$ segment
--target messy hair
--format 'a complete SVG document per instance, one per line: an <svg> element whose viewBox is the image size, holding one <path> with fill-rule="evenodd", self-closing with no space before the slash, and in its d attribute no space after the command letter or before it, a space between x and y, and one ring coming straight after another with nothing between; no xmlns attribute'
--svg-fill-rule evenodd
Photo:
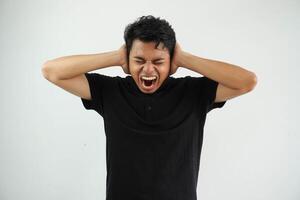
<svg viewBox="0 0 300 200"><path fill-rule="evenodd" d="M156 43L155 48L162 42L164 46L168 49L170 56L170 62L172 59L174 54L174 50L176 42L176 38L175 33L171 26L166 20L162 19L160 19L160 17L155 18L155 17L151 15L146 15L148 16L142 16L132 23L127 25L124 32L124 38L126 46L127 54L127 59L129 63L129 56L133 41L136 39L138 39L144 42L154 42Z"/></svg>

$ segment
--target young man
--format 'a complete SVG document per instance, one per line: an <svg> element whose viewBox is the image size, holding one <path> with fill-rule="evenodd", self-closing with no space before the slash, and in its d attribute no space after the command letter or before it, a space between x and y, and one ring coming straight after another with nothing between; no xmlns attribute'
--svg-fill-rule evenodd
<svg viewBox="0 0 300 200"><path fill-rule="evenodd" d="M254 73L240 67L218 61L201 58L184 51L180 47L175 38L175 33L167 21L151 16L141 16L137 21L126 27L124 35L125 43L118 50L98 54L86 55L76 55L59 58L46 62L42 70L44 77L56 85L81 98L84 108L94 110L103 117L105 128L107 161L107 182L106 199L121 200L127 199L134 200L165 200L169 199L186 200L197 200L196 191L203 136L203 129L207 113L213 109L223 107L227 100L249 92L255 87L257 81ZM104 68L111 66L122 66L123 71L129 75L124 78L117 76L113 77L95 73L87 73L93 70ZM175 73L178 67L184 67L204 75L200 77L193 77L189 76L177 78L169 76Z"/></svg>

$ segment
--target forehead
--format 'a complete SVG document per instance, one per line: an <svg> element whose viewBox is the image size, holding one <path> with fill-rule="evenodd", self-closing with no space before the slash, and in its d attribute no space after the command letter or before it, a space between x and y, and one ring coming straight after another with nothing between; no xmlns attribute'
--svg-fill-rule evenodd
<svg viewBox="0 0 300 200"><path fill-rule="evenodd" d="M168 48L164 47L163 43L160 42L156 49L155 47L156 43L154 42L143 42L137 39L135 40L134 41L130 53L132 56L149 57L162 57L164 58L169 56Z"/></svg>

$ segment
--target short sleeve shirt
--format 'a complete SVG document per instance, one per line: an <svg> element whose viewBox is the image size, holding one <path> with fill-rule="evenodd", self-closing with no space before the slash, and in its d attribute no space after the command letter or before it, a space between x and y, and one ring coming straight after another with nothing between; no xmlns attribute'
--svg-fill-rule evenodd
<svg viewBox="0 0 300 200"><path fill-rule="evenodd" d="M96 73L84 73L88 81L92 100L80 98L86 110L93 110L103 117L106 140L106 165L107 169L106 184L106 200L122 200L126 199L137 200L197 200L196 192L203 136L203 132L206 116L211 110L223 107L226 101L214 103L218 82L206 77L196 77L188 76L177 78L169 76L153 94L147 94L140 91L134 80L130 75L123 78L118 76L113 77Z"/></svg>

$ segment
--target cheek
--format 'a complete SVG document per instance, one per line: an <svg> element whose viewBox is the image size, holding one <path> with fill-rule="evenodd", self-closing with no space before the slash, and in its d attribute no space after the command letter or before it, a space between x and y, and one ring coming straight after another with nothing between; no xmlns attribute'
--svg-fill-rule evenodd
<svg viewBox="0 0 300 200"><path fill-rule="evenodd" d="M133 74L137 74L138 73L140 68L139 67L134 65L130 65L129 69L130 67L130 72Z"/></svg>
<svg viewBox="0 0 300 200"><path fill-rule="evenodd" d="M170 66L166 65L164 66L158 67L158 72L161 74L168 74L169 72L169 70Z"/></svg>
<svg viewBox="0 0 300 200"><path fill-rule="evenodd" d="M169 72L170 67L169 64L165 64L167 65L158 65L156 66L156 70L160 75L161 76L167 76ZM131 75L138 76L139 76L139 74L142 70L142 66L133 64L129 64L131 65L129 66Z"/></svg>

